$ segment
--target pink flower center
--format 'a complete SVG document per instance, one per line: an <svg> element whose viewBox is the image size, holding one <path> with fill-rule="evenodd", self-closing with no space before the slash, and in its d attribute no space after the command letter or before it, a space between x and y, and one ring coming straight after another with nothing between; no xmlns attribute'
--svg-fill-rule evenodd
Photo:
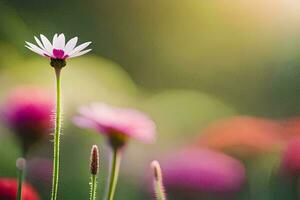
<svg viewBox="0 0 300 200"><path fill-rule="evenodd" d="M64 51L60 49L53 49L53 54L54 58L61 59L63 59L67 56L64 56Z"/></svg>

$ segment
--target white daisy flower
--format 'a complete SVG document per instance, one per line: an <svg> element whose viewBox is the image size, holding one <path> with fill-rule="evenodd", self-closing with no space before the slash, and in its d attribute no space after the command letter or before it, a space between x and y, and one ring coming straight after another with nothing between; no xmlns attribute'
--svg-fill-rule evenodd
<svg viewBox="0 0 300 200"><path fill-rule="evenodd" d="M80 56L89 52L91 49L84 49L87 47L92 43L90 42L86 42L76 47L77 42L79 37L75 37L71 39L66 43L65 40L65 36L62 32L61 34L55 34L53 38L52 45L51 43L45 36L41 34L40 36L40 40L35 35L34 37L37 44L37 45L33 44L29 42L25 41L26 43L25 47L26 47L32 51L42 56L51 58L51 60L64 60L68 58L71 58Z"/></svg>

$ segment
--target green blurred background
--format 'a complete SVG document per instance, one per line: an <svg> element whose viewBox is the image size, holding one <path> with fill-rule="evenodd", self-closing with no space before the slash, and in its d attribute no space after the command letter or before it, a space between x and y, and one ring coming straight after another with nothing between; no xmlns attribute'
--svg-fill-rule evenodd
<svg viewBox="0 0 300 200"><path fill-rule="evenodd" d="M101 163L100 195L104 189L106 169L108 165L105 142L98 134L76 129L70 119L76 112L76 107L90 102L103 101L116 105L136 107L148 113L157 122L158 130L157 144L146 145L133 141L129 146L122 164L121 175L116 198L121 200L152 199L144 183L145 173L151 160L159 157L163 154L188 144L207 126L216 120L237 115L249 115L279 119L300 115L300 56L300 2L296 0L254 0L250 1L206 0L69 0L62 1L56 0L0 0L0 96L2 100L12 88L23 85L35 85L47 88L51 91L54 87L54 74L47 61L24 48L24 41L33 42L33 36L42 33L49 37L58 32L66 33L67 39L78 35L80 42L92 41L92 53L86 56L70 60L63 73L64 113L64 132L62 144L62 167L60 199L88 199L88 163L91 144L98 144L103 151ZM259 177L263 180L272 170L272 164L276 156L260 157L248 165L251 176L249 183L255 185L242 194L236 199L275 199L268 196L268 187L265 180L254 182ZM15 159L19 153L17 145L7 133L0 137L0 176L15 176ZM45 143L31 152L32 157L51 157L51 144ZM50 185L43 186L31 177L27 178L39 189L43 199L48 199ZM1 131L5 133L10 132L1 124Z"/></svg>

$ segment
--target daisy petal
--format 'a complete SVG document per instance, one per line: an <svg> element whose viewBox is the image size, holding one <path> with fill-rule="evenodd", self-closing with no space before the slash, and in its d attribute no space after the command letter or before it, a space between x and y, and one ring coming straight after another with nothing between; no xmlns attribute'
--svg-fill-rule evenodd
<svg viewBox="0 0 300 200"><path fill-rule="evenodd" d="M57 41L56 46L53 47L56 49L58 49L63 50L65 46L65 38L64 34L60 34L57 38Z"/></svg>
<svg viewBox="0 0 300 200"><path fill-rule="evenodd" d="M56 49L57 44L57 40L58 34L56 33L53 38L52 44L54 49L55 47Z"/></svg>
<svg viewBox="0 0 300 200"><path fill-rule="evenodd" d="M44 46L43 45L39 39L35 36L34 35L35 40L40 48L44 50L45 50Z"/></svg>
<svg viewBox="0 0 300 200"><path fill-rule="evenodd" d="M40 52L44 52L44 50L33 44L29 42L25 41L25 42L30 48Z"/></svg>
<svg viewBox="0 0 300 200"><path fill-rule="evenodd" d="M68 57L72 58L77 57L85 54L91 51L93 49L88 49L86 50L72 54L72 55Z"/></svg>
<svg viewBox="0 0 300 200"><path fill-rule="evenodd" d="M52 56L52 53L53 47L49 40L43 35L41 34L40 36L43 44L45 48L46 52L47 51L50 56Z"/></svg>
<svg viewBox="0 0 300 200"><path fill-rule="evenodd" d="M77 43L78 39L78 37L73 37L75 38L70 39L67 43L64 49L65 54L67 54L73 50Z"/></svg>
<svg viewBox="0 0 300 200"><path fill-rule="evenodd" d="M29 46L25 45L25 47L34 52L42 56L46 57L46 56L42 50L34 49Z"/></svg>
<svg viewBox="0 0 300 200"><path fill-rule="evenodd" d="M74 116L73 121L77 126L84 128L95 128L93 129L97 128L97 124L93 121L82 117L77 116L79 117L75 117Z"/></svg>
<svg viewBox="0 0 300 200"><path fill-rule="evenodd" d="M87 42L85 43L84 43L80 45L75 48L68 54L70 58L71 56L72 58L72 55L76 53L81 51L91 44L91 42Z"/></svg>

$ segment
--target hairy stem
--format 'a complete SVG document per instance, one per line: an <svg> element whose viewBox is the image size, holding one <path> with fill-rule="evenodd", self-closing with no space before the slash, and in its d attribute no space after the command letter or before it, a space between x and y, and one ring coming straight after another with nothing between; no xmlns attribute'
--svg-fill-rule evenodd
<svg viewBox="0 0 300 200"><path fill-rule="evenodd" d="M89 200L96 200L96 195L97 183L97 179L96 175L92 174L91 176L90 191L90 196Z"/></svg>
<svg viewBox="0 0 300 200"><path fill-rule="evenodd" d="M165 192L164 187L161 181L156 182L154 184L155 192L155 196L157 200L165 200L167 199L166 196Z"/></svg>
<svg viewBox="0 0 300 200"><path fill-rule="evenodd" d="M54 148L53 167L53 174L52 187L51 200L56 200L57 198L58 189L59 177L59 171L60 151L60 141L61 121L61 80L60 75L61 69L59 69L55 68L56 78L56 119L55 124L54 143Z"/></svg>

